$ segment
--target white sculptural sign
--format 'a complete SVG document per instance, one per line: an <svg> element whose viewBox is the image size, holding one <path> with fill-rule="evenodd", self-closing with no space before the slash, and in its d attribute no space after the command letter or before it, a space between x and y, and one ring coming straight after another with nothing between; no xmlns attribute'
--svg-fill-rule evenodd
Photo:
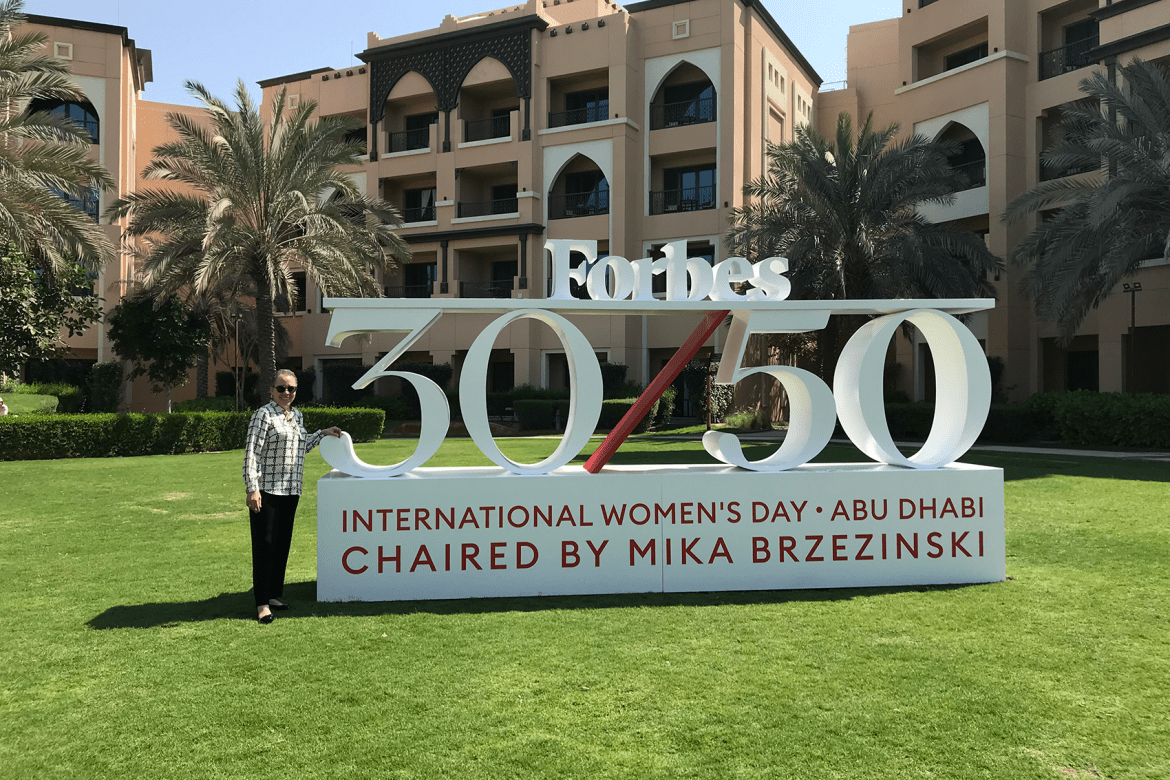
<svg viewBox="0 0 1170 780"><path fill-rule="evenodd" d="M991 301L788 301L787 260L772 257L754 265L739 257L714 265L685 257L685 242L667 247L662 260L609 258L570 269L569 251L596 258L596 242L548 241L553 271L553 294L545 300L389 299L326 300L333 313L328 339L333 346L354 333L402 332L407 335L354 385L359 389L380 377L397 376L418 391L423 420L414 454L395 465L371 465L359 459L348 436L323 440L320 452L335 470L318 482L318 598L324 600L381 600L613 592L826 587L995 581L1004 577L1003 483L1001 470L955 463L975 441L989 412L991 385L986 359L975 337L953 315L990 308ZM732 323L716 381L732 383L763 373L782 383L790 400L790 425L781 447L766 459L748 461L735 434L710 431L703 438L704 449L723 465L653 468L568 466L593 435L601 411L602 381L594 350L580 330L562 315L731 313ZM551 456L537 463L517 463L501 453L491 433L486 410L487 363L496 338L509 323L526 317L547 324L564 347L569 373L570 409L563 438ZM440 448L450 424L450 407L443 391L429 378L388 369L445 313L501 314L471 343L458 381L461 411L469 436L496 468L421 469ZM932 431L919 451L907 458L895 446L886 423L882 388L885 354L894 331L907 320L922 332L934 356L938 397ZM795 367L742 365L751 334L808 332L823 328L833 314L878 315L851 337L838 362L832 389L816 375ZM830 440L837 418L852 442L876 464L807 465ZM650 293L656 272L668 276L665 300ZM569 294L570 278L586 286L592 300L578 300ZM746 293L732 286L750 281Z"/></svg>

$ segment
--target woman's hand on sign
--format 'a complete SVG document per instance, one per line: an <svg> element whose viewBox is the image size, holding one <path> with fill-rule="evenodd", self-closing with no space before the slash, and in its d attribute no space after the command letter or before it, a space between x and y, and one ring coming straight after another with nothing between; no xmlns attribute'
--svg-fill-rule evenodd
<svg viewBox="0 0 1170 780"><path fill-rule="evenodd" d="M259 512L261 509L261 495L259 491L252 491L247 494L246 499L246 504L249 510L253 512Z"/></svg>
<svg viewBox="0 0 1170 780"><path fill-rule="evenodd" d="M342 436L343 430L336 426L321 430L322 433L329 436L338 437Z"/></svg>

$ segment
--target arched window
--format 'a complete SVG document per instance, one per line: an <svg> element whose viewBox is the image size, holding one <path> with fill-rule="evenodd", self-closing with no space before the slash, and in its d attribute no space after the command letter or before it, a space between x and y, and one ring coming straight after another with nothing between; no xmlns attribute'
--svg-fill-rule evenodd
<svg viewBox="0 0 1170 780"><path fill-rule="evenodd" d="M100 122L95 108L88 102L75 102L56 100L37 99L30 102L29 113L45 112L64 116L70 119L74 124L88 132L92 143L97 144L100 140Z"/></svg>
<svg viewBox="0 0 1170 780"><path fill-rule="evenodd" d="M965 190L986 186L987 180L986 155L983 146L971 130L959 123L952 123L938 136L937 140L951 143L956 146L948 158L948 162L953 170L962 175L966 182Z"/></svg>

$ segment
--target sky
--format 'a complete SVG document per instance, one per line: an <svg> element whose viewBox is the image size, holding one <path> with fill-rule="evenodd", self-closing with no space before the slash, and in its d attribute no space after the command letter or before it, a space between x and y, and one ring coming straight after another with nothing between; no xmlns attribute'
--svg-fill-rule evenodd
<svg viewBox="0 0 1170 780"><path fill-rule="evenodd" d="M370 4L291 0L25 0L26 13L124 26L138 47L152 50L154 80L143 91L145 100L193 105L199 104L182 86L186 80L198 80L218 96L229 99L239 78L244 80L253 96L260 97L257 81L325 67L342 68L358 61L353 55L366 49L366 33L372 30L384 38L437 27L445 15L463 16L516 4L503 0L440 0L434 4L412 0L388 0ZM845 49L849 26L901 15L901 0L823 0L818 3L790 0L765 0L765 6L826 83L846 79Z"/></svg>

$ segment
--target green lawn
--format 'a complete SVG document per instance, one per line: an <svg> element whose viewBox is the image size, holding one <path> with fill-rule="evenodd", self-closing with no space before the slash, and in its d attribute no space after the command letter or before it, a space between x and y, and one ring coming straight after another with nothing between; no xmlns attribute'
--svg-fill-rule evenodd
<svg viewBox="0 0 1170 780"><path fill-rule="evenodd" d="M1006 468L1009 582L981 586L318 605L315 601L315 481L328 467L312 453L285 593L296 606L270 626L257 626L251 601L248 537L238 452L165 457L0 463L0 777L5 778L653 778L1148 778L1170 778L1170 523L1170 467L1166 464L974 453L967 460ZM617 462L707 461L699 443L643 440L627 443ZM555 439L500 441L510 456L534 459L554 449ZM400 460L411 443L385 441L358 447L369 462ZM450 442L431 465L484 462L466 440ZM851 457L838 447L826 459Z"/></svg>

